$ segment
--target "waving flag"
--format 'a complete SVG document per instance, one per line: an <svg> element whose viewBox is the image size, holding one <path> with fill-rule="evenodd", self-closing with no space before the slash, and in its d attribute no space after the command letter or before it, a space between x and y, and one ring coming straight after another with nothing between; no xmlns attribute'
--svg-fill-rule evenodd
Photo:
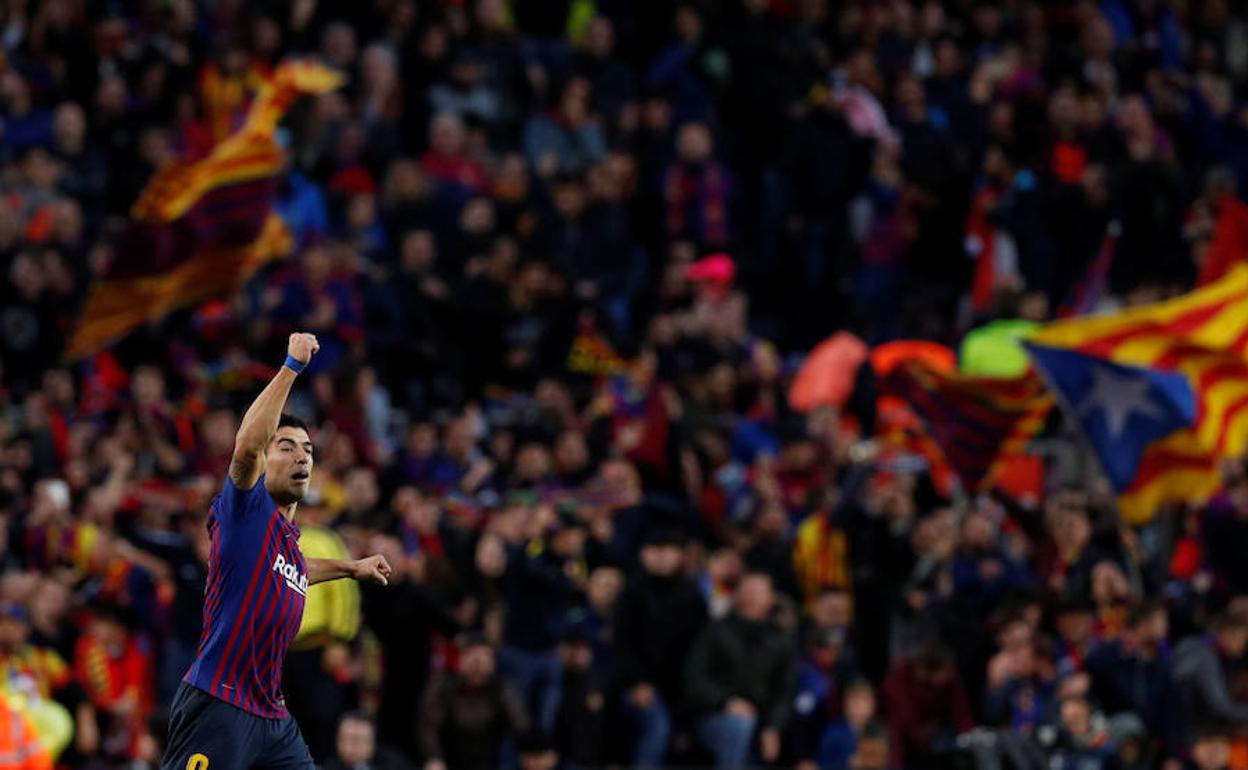
<svg viewBox="0 0 1248 770"><path fill-rule="evenodd" d="M898 453L919 457L927 464L932 481L938 492L945 497L950 495L955 474L940 448L929 435L922 420L917 416L907 401L882 390L876 397L876 434L886 449L885 454ZM871 351L870 360L877 382L887 379L899 366L918 359L924 361L929 368L937 372L951 372L957 368L957 354L948 347L926 340L897 340L875 346Z"/></svg>
<svg viewBox="0 0 1248 770"><path fill-rule="evenodd" d="M1060 321L1041 328L1031 337L1029 348L1034 361L1064 401L1071 416L1082 424L1119 493L1119 506L1127 520L1138 523L1150 519L1157 507L1168 502L1201 502L1220 487L1219 460L1248 451L1248 266L1239 265L1218 281L1179 298L1110 315ZM1190 417L1178 424L1175 417L1188 411L1164 411L1165 404L1179 404L1177 377L1192 391ZM1118 382L1118 405L1104 403L1110 380ZM1089 423L1103 424L1104 428L1089 430Z"/></svg>
<svg viewBox="0 0 1248 770"><path fill-rule="evenodd" d="M68 345L67 356L77 359L98 351L145 323L187 305L228 294L268 261L291 250L292 236L274 209L283 156L274 136L277 123L299 94L324 92L337 88L343 79L331 70L313 62L297 61L282 64L258 90L242 128L217 145L207 157L193 162L178 161L161 168L148 183L131 209L131 223L117 248L117 256L92 287L78 325Z"/></svg>
<svg viewBox="0 0 1248 770"><path fill-rule="evenodd" d="M1208 247L1198 278L1197 284L1203 286L1221 277L1238 264L1242 264L1248 257L1248 206L1233 196L1227 196L1218 205L1218 210L1213 237Z"/></svg>
<svg viewBox="0 0 1248 770"><path fill-rule="evenodd" d="M1125 491L1134 480L1142 457L1150 444L1190 425L1196 417L1196 397L1186 377L1178 373L1117 364L1078 352L1029 344L1028 349L1043 376L1077 420L1100 458L1109 480L1119 492Z"/></svg>
<svg viewBox="0 0 1248 770"><path fill-rule="evenodd" d="M920 419L956 473L964 488L973 491L989 487L993 482L998 458L1018 451L1042 426L1054 402L1037 377L1030 375L1009 379L977 377L950 371L942 371L925 361L916 359L902 363L880 382L881 393L903 399Z"/></svg>
<svg viewBox="0 0 1248 770"><path fill-rule="evenodd" d="M606 336L592 320L584 319L579 326L578 333L571 346L566 364L568 370L575 373L595 375L615 375L627 369L627 363L616 351Z"/></svg>
<svg viewBox="0 0 1248 770"><path fill-rule="evenodd" d="M1116 250L1116 242L1122 228L1116 220L1108 225L1100 249L1066 300L1059 308L1057 314L1059 318L1084 316L1094 312L1106 289Z"/></svg>

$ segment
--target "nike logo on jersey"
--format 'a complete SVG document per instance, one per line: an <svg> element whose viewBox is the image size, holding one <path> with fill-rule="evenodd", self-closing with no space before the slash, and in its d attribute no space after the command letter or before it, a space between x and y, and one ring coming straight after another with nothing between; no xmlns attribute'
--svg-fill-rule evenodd
<svg viewBox="0 0 1248 770"><path fill-rule="evenodd" d="M282 554L277 554L272 569L276 573L283 577L288 587L292 589L301 595L306 596L308 581L306 575L299 572L296 565L287 562Z"/></svg>

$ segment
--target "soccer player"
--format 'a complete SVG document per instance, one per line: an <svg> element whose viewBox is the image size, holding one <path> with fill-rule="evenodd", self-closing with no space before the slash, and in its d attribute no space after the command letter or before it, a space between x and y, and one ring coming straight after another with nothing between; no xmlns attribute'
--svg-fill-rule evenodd
<svg viewBox="0 0 1248 770"><path fill-rule="evenodd" d="M296 378L320 346L313 334L291 334L285 363L247 411L237 434L228 476L208 515L211 548L204 608L204 626L197 655L173 699L163 770L314 769L313 760L298 728L286 708L280 687L283 658L299 627L308 585L347 577L386 585L392 569L381 554L354 561L303 558L298 544L299 530L293 521L298 503L308 491L313 462L312 446L305 424L281 412Z"/></svg>

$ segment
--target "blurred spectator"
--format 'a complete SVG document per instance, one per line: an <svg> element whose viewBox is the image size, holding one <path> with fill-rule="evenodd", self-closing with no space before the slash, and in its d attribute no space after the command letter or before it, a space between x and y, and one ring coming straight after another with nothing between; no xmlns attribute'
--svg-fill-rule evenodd
<svg viewBox="0 0 1248 770"><path fill-rule="evenodd" d="M1181 751L1179 702L1174 691L1174 674L1170 658L1168 620L1165 607L1158 603L1145 601L1132 608L1123 635L1102 645L1085 661L1094 692L1098 693L1101 706L1108 715L1131 713L1141 716L1150 736L1162 739L1168 756L1177 757Z"/></svg>
<svg viewBox="0 0 1248 770"><path fill-rule="evenodd" d="M575 57L575 69L590 82L593 111L603 116L609 125L626 120L625 110L635 113L635 102L637 91L636 74L619 58L617 50L617 31L612 19L604 15L597 15L586 25L584 44Z"/></svg>
<svg viewBox="0 0 1248 770"><path fill-rule="evenodd" d="M1174 652L1174 676L1179 694L1182 713L1186 718L1189 734L1194 726L1224 723L1239 723L1248 718L1248 703L1233 698L1227 686L1227 667L1240 660L1248 648L1248 620L1240 615L1228 612L1215 619L1211 625L1211 634L1205 637L1192 637L1181 642Z"/></svg>
<svg viewBox="0 0 1248 770"><path fill-rule="evenodd" d="M984 514L970 514L963 520L959 548L954 557L952 568L954 590L962 600L969 603L971 611L985 616L991 613L1007 595L1030 582L1024 570L997 544L992 522Z"/></svg>
<svg viewBox="0 0 1248 770"><path fill-rule="evenodd" d="M830 627L814 629L809 641L808 650L798 669L798 682L791 725L793 753L799 762L810 762L825 756L822 749L834 724L843 714L843 705L849 703L850 687L855 684L867 684L873 714L875 709L874 692L865 680L859 680L847 649L844 629ZM856 707L863 707L862 699L853 701ZM821 766L827 763L819 759Z"/></svg>
<svg viewBox="0 0 1248 770"><path fill-rule="evenodd" d="M60 743L72 736L75 740L74 748L81 756L89 756L98 750L100 733L94 708L75 678L69 664L54 650L31 643L29 618L25 609L15 602L9 601L0 606L0 676L6 684L2 689L15 699L22 699L27 705L28 713L35 715L44 739L52 743ZM53 726L63 724L61 730Z"/></svg>
<svg viewBox="0 0 1248 770"><path fill-rule="evenodd" d="M539 114L530 118L525 128L524 144L530 167L541 177L549 177L556 173L582 173L588 166L601 160L606 152L605 140L590 111L591 99L591 86L588 80L581 78L572 78L564 86L555 107L548 114Z"/></svg>
<svg viewBox="0 0 1248 770"><path fill-rule="evenodd" d="M50 770L54 766L52 754L42 742L31 719L24 710L15 704L12 697L0 692L0 732L3 736L0 740L0 751L6 759L6 765L16 770Z"/></svg>
<svg viewBox="0 0 1248 770"><path fill-rule="evenodd" d="M503 646L500 655L500 670L532 715L536 725L549 732L553 730L560 701L561 668L557 647L568 614L587 577L583 554L586 533L584 524L577 515L562 509L550 523L549 537L543 532L510 555L504 582L508 603ZM536 525L545 529L540 519Z"/></svg>
<svg viewBox="0 0 1248 770"><path fill-rule="evenodd" d="M1230 767L1231 755L1231 744L1225 731L1219 728L1205 728L1195 736L1191 754L1191 760L1187 765L1194 770L1226 770Z"/></svg>
<svg viewBox="0 0 1248 770"><path fill-rule="evenodd" d="M971 729L975 725L967 696L957 676L951 651L939 643L926 643L912 655L899 660L889 673L881 689L885 714L890 734L893 763L901 767L922 765L936 761L935 757L952 751L956 736Z"/></svg>
<svg viewBox="0 0 1248 770"><path fill-rule="evenodd" d="M1095 641L1093 634L1094 620L1091 608L1086 600L1072 599L1059 604L1054 608L1056 637L1059 671L1064 675L1084 670L1087 657L1094 647Z"/></svg>
<svg viewBox="0 0 1248 770"><path fill-rule="evenodd" d="M290 711L300 724L314 758L324 761L332 751L331 737L336 725L340 735L344 728L338 722L338 716L349 709L350 701L348 692L358 674L354 672L349 647L360 629L360 587L353 581L331 581L309 587L302 622L286 657L283 673L283 691ZM340 537L325 526L327 519L326 510L316 496L310 494L301 505L299 546L307 558L347 560L350 555Z"/></svg>
<svg viewBox="0 0 1248 770"><path fill-rule="evenodd" d="M383 590L370 586L362 587L362 607L380 650L384 674L380 687L379 704L378 738L384 744L392 746L411 757L417 756L419 734L412 726L426 717L421 702L429 687L435 650L461 628L452 607L431 589L426 579L423 560L417 555L405 555L399 542L389 539L379 541L372 550L386 554L393 569L390 585ZM502 570L505 556L500 553L499 575ZM465 604L473 604L476 600L465 598Z"/></svg>
<svg viewBox="0 0 1248 770"><path fill-rule="evenodd" d="M1088 766L1103 766L1112 757L1112 747L1102 714L1097 713L1087 699L1079 696L1071 696L1060 701L1057 724L1052 743L1048 747L1049 766L1065 770Z"/></svg>
<svg viewBox="0 0 1248 770"><path fill-rule="evenodd" d="M407 770L412 766L393 750L378 746L376 738L376 728L374 723L368 716L355 712L348 712L339 719L336 734L335 747L335 756L323 765L327 770Z"/></svg>
<svg viewBox="0 0 1248 770"><path fill-rule="evenodd" d="M1215 500L1202 515L1200 525L1202 540L1209 555L1210 565L1219 580L1226 584L1226 589L1233 595L1240 595L1248 591L1248 571L1244 567L1243 561L1237 558L1237 546L1242 542L1248 542L1248 470L1240 463L1231 462L1224 471L1224 494Z"/></svg>
<svg viewBox="0 0 1248 770"><path fill-rule="evenodd" d="M112 759L136 759L142 756L148 718L154 706L151 671L152 657L146 640L137 637L131 630L135 621L133 613L114 604L95 607L89 629L78 642L74 664L75 672L101 719L101 752Z"/></svg>
<svg viewBox="0 0 1248 770"><path fill-rule="evenodd" d="M819 739L816 756L817 766L838 770L851 767L850 762L859 752L859 738L871 739L871 728L878 727L875 694L870 683L859 680L844 690L843 716L828 726Z"/></svg>
<svg viewBox="0 0 1248 770"><path fill-rule="evenodd" d="M682 537L675 531L659 529L648 535L640 551L640 571L628 581L618 603L615 624L615 641L618 658L616 675L624 695L624 708L635 723L636 737L632 745L632 759L639 767L657 767L663 764L672 728L673 715L685 708L681 679L684 663L707 618L704 602L696 584L687 576Z"/></svg>
<svg viewBox="0 0 1248 770"><path fill-rule="evenodd" d="M1005 623L998 635L999 650L988 662L986 689L982 709L989 724L1008 726L1013 733L1034 736L1038 729L1048 724L1054 704L1056 670L1052 654L1044 639L1035 637L1029 625L1019 617Z"/></svg>
<svg viewBox="0 0 1248 770"><path fill-rule="evenodd" d="M523 733L529 724L523 707L512 690L495 674L495 652L482 637L468 636L459 643L459 671L439 676L430 684L420 720L416 726L426 770L449 767L464 768L494 768L498 766L505 741Z"/></svg>
<svg viewBox="0 0 1248 770"><path fill-rule="evenodd" d="M483 193L489 188L489 181L483 168L465 153L465 128L461 120L452 114L443 112L435 116L430 129L430 149L421 160L423 170L434 180L451 188L458 188L465 193Z"/></svg>
<svg viewBox="0 0 1248 770"><path fill-rule="evenodd" d="M714 159L714 141L709 127L705 123L691 122L681 126L676 137L676 162L667 169L663 183L664 221L668 237L674 239L686 238L699 242L717 245L729 243L731 235L732 180L727 169Z"/></svg>
<svg viewBox="0 0 1248 770"><path fill-rule="evenodd" d="M274 333L282 336L298 329L317 334L323 348L317 356L326 355L322 364L314 369L314 373L334 366L345 356L347 345L358 340L362 330L358 295L354 288L334 264L334 255L328 247L319 246L307 249L302 255L299 273L291 275L268 291L265 299Z"/></svg>
<svg viewBox="0 0 1248 770"><path fill-rule="evenodd" d="M763 574L749 573L743 577L737 590L734 612L726 618L714 622L702 632L689 655L685 673L686 690L690 706L698 718L697 730L699 738L715 756L715 766L721 768L740 767L749 764L757 730L759 756L767 763L775 762L780 755L781 739L780 728L786 723L791 706L796 675L796 658L789 632L772 621L775 599L771 580Z"/></svg>
<svg viewBox="0 0 1248 770"><path fill-rule="evenodd" d="M893 770L898 767L890 761L890 736L884 727L876 723L868 723L856 741L856 747L847 767L857 770Z"/></svg>
<svg viewBox="0 0 1248 770"><path fill-rule="evenodd" d="M562 687L555 733L556 743L560 756L573 765L581 767L601 766L606 756L609 738L605 681L594 671L594 655L592 641L584 628L568 630L561 647L562 669Z"/></svg>

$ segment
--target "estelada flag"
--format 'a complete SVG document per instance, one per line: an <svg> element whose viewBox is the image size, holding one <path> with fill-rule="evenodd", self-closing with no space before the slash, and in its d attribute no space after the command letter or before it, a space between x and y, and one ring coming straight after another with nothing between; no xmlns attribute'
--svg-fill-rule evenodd
<svg viewBox="0 0 1248 770"><path fill-rule="evenodd" d="M1214 493L1221 484L1219 465L1224 458L1240 456L1248 450L1248 264L1235 265L1220 279L1184 296L1111 314L1056 322L1037 329L1031 336L1033 357L1037 347L1068 351L1148 373L1113 371L1121 381L1155 382L1161 373L1177 373L1187 380L1195 407L1187 424L1147 440L1131 464L1129 477L1120 469L1117 480L1119 509L1134 524L1149 520L1160 505L1167 503L1200 503ZM1067 407L1083 422L1099 409L1090 395L1086 403L1068 392ZM1145 415L1129 412L1113 415L1118 431L1108 430L1109 436L1126 430L1126 423ZM1119 412L1130 405L1131 386L1119 386ZM1144 411L1162 412L1141 397L1136 399ZM1092 363L1082 368L1112 371Z"/></svg>
<svg viewBox="0 0 1248 770"><path fill-rule="evenodd" d="M198 161L176 161L157 170L132 207L130 224L117 247L115 259L95 281L66 353L73 360L102 349L144 323L182 307L231 293L268 261L288 253L293 245L292 235L274 209L283 157L275 136L277 122L300 94L330 92L343 82L339 74L313 61L291 61L281 64L257 92L242 127Z"/></svg>

